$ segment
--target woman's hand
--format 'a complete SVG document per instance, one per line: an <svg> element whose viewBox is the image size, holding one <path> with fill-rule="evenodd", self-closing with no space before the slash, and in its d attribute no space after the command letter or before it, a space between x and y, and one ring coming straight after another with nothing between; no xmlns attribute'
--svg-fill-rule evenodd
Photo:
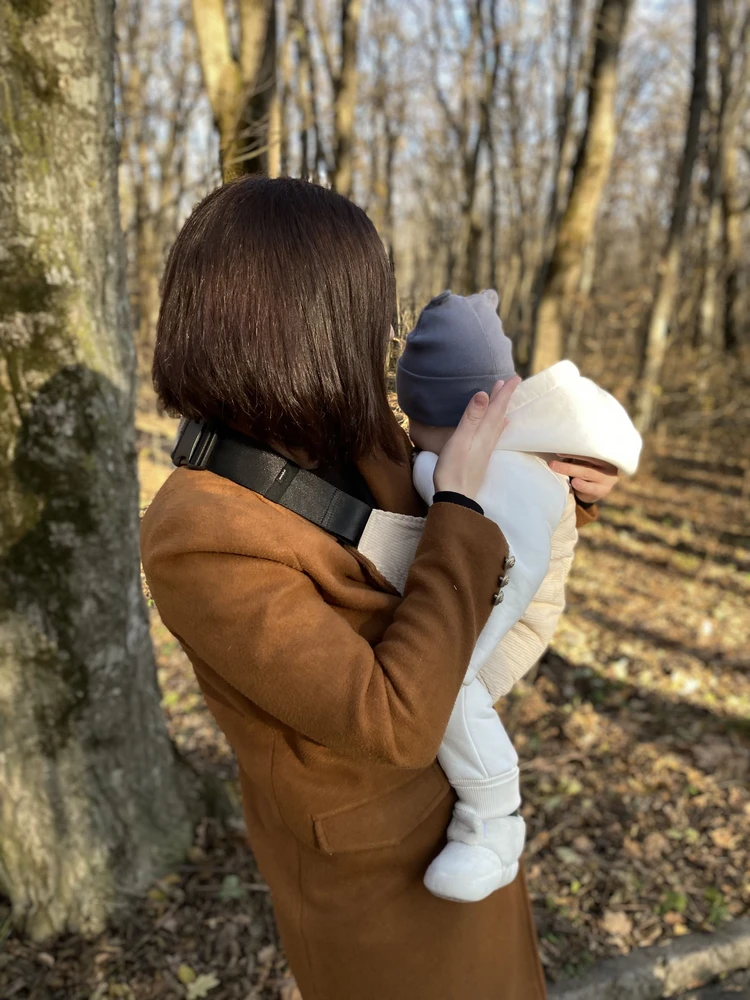
<svg viewBox="0 0 750 1000"><path fill-rule="evenodd" d="M490 397L484 392L477 393L470 401L456 430L442 449L434 473L435 492L448 491L460 493L474 500L485 476L490 456L506 423L505 416L510 399L521 379L517 376L505 382L500 381L495 384Z"/></svg>
<svg viewBox="0 0 750 1000"><path fill-rule="evenodd" d="M617 482L618 476L618 471L616 467L606 462L576 456L560 455L561 461L554 460L548 463L554 472L570 477L571 485L576 495L581 502L588 504L598 502L608 495Z"/></svg>

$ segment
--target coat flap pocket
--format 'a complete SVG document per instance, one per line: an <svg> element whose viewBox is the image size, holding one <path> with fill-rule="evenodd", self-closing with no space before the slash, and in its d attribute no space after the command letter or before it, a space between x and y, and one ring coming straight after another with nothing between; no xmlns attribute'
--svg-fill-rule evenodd
<svg viewBox="0 0 750 1000"><path fill-rule="evenodd" d="M364 802L313 818L316 835L320 848L328 854L348 853L394 846L411 833L434 809L451 789L440 767L436 764L397 788Z"/></svg>

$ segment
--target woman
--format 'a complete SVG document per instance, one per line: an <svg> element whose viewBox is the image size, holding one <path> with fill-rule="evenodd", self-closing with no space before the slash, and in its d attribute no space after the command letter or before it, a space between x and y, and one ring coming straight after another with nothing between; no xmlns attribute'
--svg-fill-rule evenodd
<svg viewBox="0 0 750 1000"><path fill-rule="evenodd" d="M442 847L453 804L452 791L434 759L476 639L490 612L508 549L501 534L473 499L500 431L513 382L476 396L435 470L436 496L402 600L360 553L301 516L209 471L176 470L151 505L143 521L142 548L145 572L160 614L191 660L207 703L237 754L250 842L273 896L280 933L304 1000L537 1000L546 994L523 877L479 904L457 905L431 896L421 883L425 868ZM163 404L186 417L217 420L294 460L358 498L386 510L417 515L425 512L411 485L410 445L388 408L384 369L394 297L389 261L366 215L341 196L301 181L246 179L215 191L195 210L178 237L167 264L154 365L155 384Z"/></svg>

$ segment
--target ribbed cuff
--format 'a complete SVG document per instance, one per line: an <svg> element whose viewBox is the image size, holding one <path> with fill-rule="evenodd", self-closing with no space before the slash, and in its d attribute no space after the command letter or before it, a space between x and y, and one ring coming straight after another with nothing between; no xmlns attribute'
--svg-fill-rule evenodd
<svg viewBox="0 0 750 1000"><path fill-rule="evenodd" d="M507 772L491 778L468 781L453 781L452 785L460 801L472 807L483 820L512 815L521 805L519 768L517 767Z"/></svg>
<svg viewBox="0 0 750 1000"><path fill-rule="evenodd" d="M433 496L433 503L443 502L452 503L465 507L472 510L481 515L484 515L484 509L474 500L460 493L451 491L440 491Z"/></svg>

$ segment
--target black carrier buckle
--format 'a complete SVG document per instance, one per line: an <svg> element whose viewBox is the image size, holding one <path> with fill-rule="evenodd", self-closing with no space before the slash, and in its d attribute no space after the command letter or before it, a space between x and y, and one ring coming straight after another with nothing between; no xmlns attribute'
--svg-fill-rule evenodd
<svg viewBox="0 0 750 1000"><path fill-rule="evenodd" d="M182 422L171 457L173 464L178 467L184 466L192 470L205 470L218 440L217 425L212 421L200 421L190 420Z"/></svg>

